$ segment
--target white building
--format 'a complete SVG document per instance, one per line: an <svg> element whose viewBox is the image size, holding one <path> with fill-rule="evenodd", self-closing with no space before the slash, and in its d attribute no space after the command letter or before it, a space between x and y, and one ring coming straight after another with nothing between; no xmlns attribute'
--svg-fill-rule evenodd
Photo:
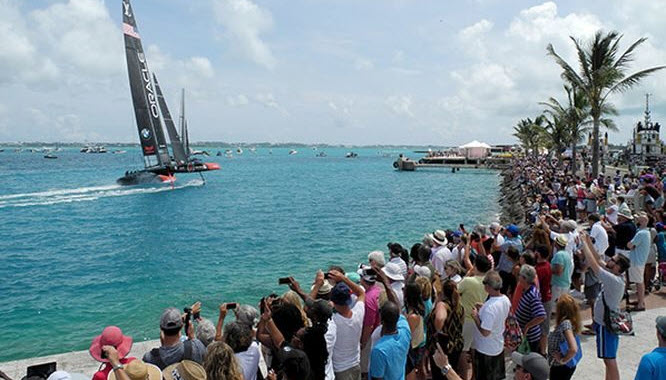
<svg viewBox="0 0 666 380"><path fill-rule="evenodd" d="M649 158L648 157L661 155L663 152L663 144L660 138L660 123L652 123L649 107L649 94L646 94L646 105L644 121L639 121L635 126L633 130L632 140L630 142L630 154L643 161Z"/></svg>

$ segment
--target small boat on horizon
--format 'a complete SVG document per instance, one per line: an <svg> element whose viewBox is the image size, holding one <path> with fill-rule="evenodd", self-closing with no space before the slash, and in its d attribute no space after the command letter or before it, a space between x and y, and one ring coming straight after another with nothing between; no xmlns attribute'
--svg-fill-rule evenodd
<svg viewBox="0 0 666 380"><path fill-rule="evenodd" d="M298 152L297 150L293 150L293 149L289 151L289 155L294 155L298 153Z"/></svg>
<svg viewBox="0 0 666 380"><path fill-rule="evenodd" d="M52 154L48 154L44 155L44 158L47 159L57 159L58 157L56 155Z"/></svg>
<svg viewBox="0 0 666 380"><path fill-rule="evenodd" d="M347 158L357 158L358 156L358 154L354 152L349 152L344 156Z"/></svg>
<svg viewBox="0 0 666 380"><path fill-rule="evenodd" d="M115 150L111 153L116 154L124 154L127 152L124 150Z"/></svg>
<svg viewBox="0 0 666 380"><path fill-rule="evenodd" d="M238 147L236 150L236 153L240 155L244 153L243 152L242 148Z"/></svg>

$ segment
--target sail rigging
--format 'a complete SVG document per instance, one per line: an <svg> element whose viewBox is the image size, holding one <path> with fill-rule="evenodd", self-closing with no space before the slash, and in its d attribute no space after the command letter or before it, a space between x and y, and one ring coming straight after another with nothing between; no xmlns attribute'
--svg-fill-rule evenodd
<svg viewBox="0 0 666 380"><path fill-rule="evenodd" d="M154 81L157 96L164 123L166 127L171 143L171 147L174 159L177 165L184 165L188 160L188 156L185 151L180 137L176 129L158 81L156 76L153 72L153 83Z"/></svg>

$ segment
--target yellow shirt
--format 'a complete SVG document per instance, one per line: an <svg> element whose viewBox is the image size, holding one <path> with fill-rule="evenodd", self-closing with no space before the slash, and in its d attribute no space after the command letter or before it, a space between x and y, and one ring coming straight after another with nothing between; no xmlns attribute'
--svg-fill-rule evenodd
<svg viewBox="0 0 666 380"><path fill-rule="evenodd" d="M471 277L464 277L462 281L458 285L458 290L461 296L460 300L463 307L466 320L472 320L472 310L475 304L485 302L488 295L483 284L483 280L484 276L473 276Z"/></svg>

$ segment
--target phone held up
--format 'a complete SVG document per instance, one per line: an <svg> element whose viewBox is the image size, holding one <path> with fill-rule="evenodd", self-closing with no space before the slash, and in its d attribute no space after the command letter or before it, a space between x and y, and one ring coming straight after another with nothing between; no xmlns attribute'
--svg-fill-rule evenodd
<svg viewBox="0 0 666 380"><path fill-rule="evenodd" d="M290 284L291 282L289 277L283 277L278 279L278 284L282 285L285 284Z"/></svg>

